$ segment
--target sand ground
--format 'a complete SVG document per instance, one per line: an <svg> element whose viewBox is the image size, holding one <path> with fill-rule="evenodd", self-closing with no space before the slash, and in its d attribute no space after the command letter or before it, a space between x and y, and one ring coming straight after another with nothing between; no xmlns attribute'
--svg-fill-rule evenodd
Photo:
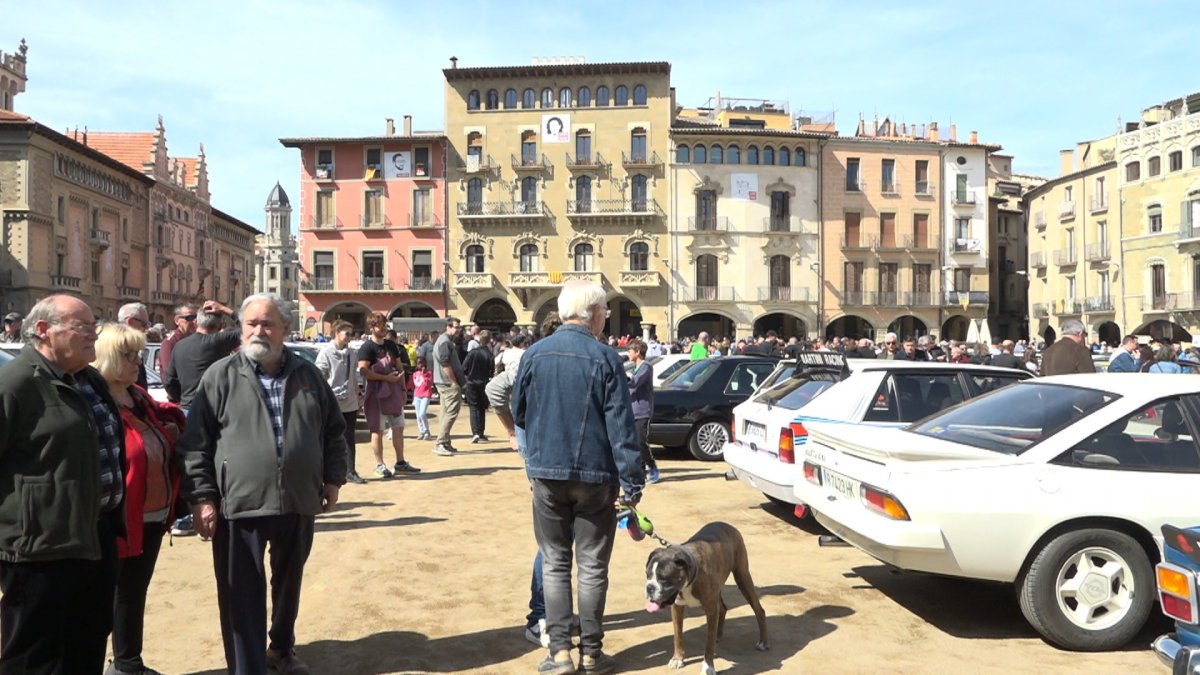
<svg viewBox="0 0 1200 675"><path fill-rule="evenodd" d="M544 651L523 639L534 545L528 487L519 457L499 441L477 446L458 438L459 457L431 455L431 442L414 442L415 424L409 419L407 456L425 471L419 476L345 487L337 510L318 519L315 544L307 566L298 631L298 652L317 674L380 675L387 673L534 673ZM756 630L752 613L731 580L723 593L730 610L716 665L721 673L1020 673L1073 672L1106 673L1164 672L1146 646L1170 624L1157 620L1123 652L1084 655L1061 651L1044 644L1023 620L1011 588L894 572L853 548L818 548L819 526L799 523L749 487L723 480L725 466L668 454L661 459L663 482L649 487L641 507L668 541L683 541L707 521L722 520L739 527L748 543L751 570L768 615L771 651L755 652ZM190 536L164 547L148 599L145 658L148 665L170 674L224 672L209 544ZM616 657L622 672L666 672L671 650L670 612L644 612L644 563L655 543L635 542L619 531L611 566L605 649ZM686 622L687 672L698 671L704 638L700 610L690 610ZM359 443L358 470L369 477L373 464L366 442ZM468 430L465 409L457 430ZM501 429L493 417L488 428Z"/></svg>

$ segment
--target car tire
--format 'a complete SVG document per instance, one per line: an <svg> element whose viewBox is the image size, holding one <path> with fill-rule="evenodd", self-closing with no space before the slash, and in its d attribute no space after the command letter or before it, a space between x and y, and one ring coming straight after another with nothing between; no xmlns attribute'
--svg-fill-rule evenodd
<svg viewBox="0 0 1200 675"><path fill-rule="evenodd" d="M1079 651L1108 651L1123 647L1142 629L1153 607L1156 594L1153 566L1145 551L1137 541L1124 533L1103 529L1084 529L1065 533L1050 541L1036 556L1018 583L1017 592L1022 612L1030 624L1049 642L1061 648Z"/></svg>
<svg viewBox="0 0 1200 675"><path fill-rule="evenodd" d="M704 461L721 461L723 457L723 445L730 439L730 430L727 424L717 419L708 419L699 423L693 430L688 441L688 449L694 458Z"/></svg>

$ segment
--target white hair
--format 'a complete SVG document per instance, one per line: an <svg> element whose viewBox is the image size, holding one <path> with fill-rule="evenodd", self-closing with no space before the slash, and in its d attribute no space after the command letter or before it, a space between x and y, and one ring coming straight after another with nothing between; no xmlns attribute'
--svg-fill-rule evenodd
<svg viewBox="0 0 1200 675"><path fill-rule="evenodd" d="M1061 332L1065 335L1083 335L1086 333L1086 329L1081 321L1074 319L1064 320L1061 326Z"/></svg>
<svg viewBox="0 0 1200 675"><path fill-rule="evenodd" d="M606 294L601 286L592 281L567 281L560 293L557 302L559 317L561 321L577 320L590 321L592 317L592 308L603 306Z"/></svg>
<svg viewBox="0 0 1200 675"><path fill-rule="evenodd" d="M149 318L149 313L147 308L143 303L137 302L132 302L124 305L119 308L117 317L119 322L124 323L127 319L135 317L140 314L144 314Z"/></svg>
<svg viewBox="0 0 1200 675"><path fill-rule="evenodd" d="M246 297L242 303L239 315L243 315L251 304L257 302L266 301L270 302L281 317L285 327L291 324L292 316L290 303L277 294L269 292L261 292Z"/></svg>
<svg viewBox="0 0 1200 675"><path fill-rule="evenodd" d="M898 338L897 334L894 332L888 332L885 337L885 340L897 340Z"/></svg>

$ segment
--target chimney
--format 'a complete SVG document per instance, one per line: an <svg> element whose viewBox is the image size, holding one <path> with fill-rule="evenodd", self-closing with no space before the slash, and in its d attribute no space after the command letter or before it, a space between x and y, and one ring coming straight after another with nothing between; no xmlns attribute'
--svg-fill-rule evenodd
<svg viewBox="0 0 1200 675"><path fill-rule="evenodd" d="M403 118L403 133L405 137L412 137L412 116L407 114Z"/></svg>
<svg viewBox="0 0 1200 675"><path fill-rule="evenodd" d="M1074 150L1070 149L1060 150L1060 177L1074 172Z"/></svg>
<svg viewBox="0 0 1200 675"><path fill-rule="evenodd" d="M978 131L970 131L968 143L972 145L978 144Z"/></svg>
<svg viewBox="0 0 1200 675"><path fill-rule="evenodd" d="M951 142L956 142L956 124L951 123L949 129L949 135L948 140Z"/></svg>
<svg viewBox="0 0 1200 675"><path fill-rule="evenodd" d="M458 58L456 56L452 56L450 59L451 65L451 69L457 69L458 62Z"/></svg>
<svg viewBox="0 0 1200 675"><path fill-rule="evenodd" d="M938 142L939 138L938 127L937 122L931 122L928 127L929 141L934 142Z"/></svg>
<svg viewBox="0 0 1200 675"><path fill-rule="evenodd" d="M386 129L385 136L390 137L395 136L395 127L393 118L386 118Z"/></svg>

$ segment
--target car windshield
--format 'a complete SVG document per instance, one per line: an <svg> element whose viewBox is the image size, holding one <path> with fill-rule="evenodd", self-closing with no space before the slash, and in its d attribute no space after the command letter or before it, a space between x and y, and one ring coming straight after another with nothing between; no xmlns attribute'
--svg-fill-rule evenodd
<svg viewBox="0 0 1200 675"><path fill-rule="evenodd" d="M689 362L663 383L662 387L666 389L675 389L692 391L699 388L720 366L720 362L710 359L703 359Z"/></svg>
<svg viewBox="0 0 1200 675"><path fill-rule="evenodd" d="M797 364L794 362L784 362L779 364L776 368L760 386L760 391L764 391L771 388L782 380L789 378L795 373Z"/></svg>
<svg viewBox="0 0 1200 675"><path fill-rule="evenodd" d="M1118 395L1084 388L1053 384L1021 383L1016 385L1002 388L978 398L968 401L910 427L909 431L931 437L1006 454L1018 454L1117 399Z"/></svg>
<svg viewBox="0 0 1200 675"><path fill-rule="evenodd" d="M837 376L825 373L815 373L810 375L799 375L791 377L777 385L759 394L754 400L758 403L764 404L770 407L779 407L792 410L796 410L802 407L835 384L838 380Z"/></svg>

